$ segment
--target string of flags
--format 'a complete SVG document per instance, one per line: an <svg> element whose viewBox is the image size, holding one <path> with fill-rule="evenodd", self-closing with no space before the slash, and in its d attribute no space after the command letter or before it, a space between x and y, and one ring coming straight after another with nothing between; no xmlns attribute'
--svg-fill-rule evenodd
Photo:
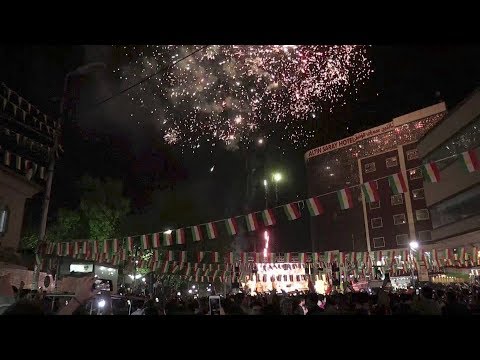
<svg viewBox="0 0 480 360"><path fill-rule="evenodd" d="M30 180L35 177L37 177L42 180L46 180L46 167L40 165L32 161L10 151L1 147L0 145L0 159L3 159L3 164L8 167L14 168L18 171L22 172L26 177L29 181Z"/></svg>
<svg viewBox="0 0 480 360"><path fill-rule="evenodd" d="M32 151L34 149L47 152L48 155L53 151L53 147L44 144L31 139L28 137L22 134L7 128L3 126L2 131L5 135L15 137L16 143L20 145L28 146ZM59 148L55 154L58 159L59 157L59 151L64 152L63 147L59 144Z"/></svg>
<svg viewBox="0 0 480 360"><path fill-rule="evenodd" d="M328 193L263 210L250 213L246 215L241 215L182 228L160 232L126 237L124 243L130 247L139 246L145 250L176 245L185 245L187 234L195 243L207 239L212 240L219 237L219 227L225 229L228 235L233 236L239 234L239 222L243 223L249 232L257 231L263 228L276 225L280 217L286 217L290 222L298 219L302 216L300 205L305 205L310 216L318 216L324 214L325 210L320 199ZM420 170L425 180L436 183L440 182L440 174L436 162L431 162L427 164L373 180L341 189L336 192L341 210L353 209L354 203L351 190L359 186L366 202L374 202L379 200L378 180L387 178L390 189L393 194L401 194L407 192L406 172ZM464 167L469 173L480 170L480 163L475 150L469 150L460 154L456 154L437 161L437 162L459 157Z"/></svg>
<svg viewBox="0 0 480 360"><path fill-rule="evenodd" d="M17 110L21 112L23 117L24 122L27 114L33 117L36 116L37 120L35 121L44 123L44 125L54 128L58 128L60 124L59 122L42 112L36 107L30 103L18 93L8 87L7 87L5 83L0 83L1 92L0 90L0 96L3 100L2 102L4 110L6 106L6 102L13 104L14 114L16 116ZM17 102L12 102L13 98L16 98Z"/></svg>

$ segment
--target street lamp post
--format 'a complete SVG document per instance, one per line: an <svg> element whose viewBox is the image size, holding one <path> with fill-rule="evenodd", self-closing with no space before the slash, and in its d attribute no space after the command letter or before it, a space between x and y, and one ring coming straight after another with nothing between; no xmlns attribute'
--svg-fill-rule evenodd
<svg viewBox="0 0 480 360"><path fill-rule="evenodd" d="M275 172L277 173L274 173L272 178L273 178L275 194L276 205L278 205L278 183L282 180L282 176L281 173Z"/></svg>
<svg viewBox="0 0 480 360"><path fill-rule="evenodd" d="M47 175L47 179L44 196L42 207L42 216L40 226L38 243L36 249L36 258L40 255L39 252L41 246L45 241L46 230L51 192L55 163L55 158L59 145L60 127L55 130L54 139L54 145L50 157ZM73 76L79 76L107 67L102 63L90 63L79 67L73 71L66 74L64 80L63 95L60 104L60 126L65 116L65 100L68 94L69 79ZM38 264L36 259L31 290L37 290L40 270L40 264Z"/></svg>
<svg viewBox="0 0 480 360"><path fill-rule="evenodd" d="M414 251L418 249L419 245L417 241L414 240L409 243L409 253L411 261L411 274L412 286L415 290L415 277L413 264L414 260Z"/></svg>

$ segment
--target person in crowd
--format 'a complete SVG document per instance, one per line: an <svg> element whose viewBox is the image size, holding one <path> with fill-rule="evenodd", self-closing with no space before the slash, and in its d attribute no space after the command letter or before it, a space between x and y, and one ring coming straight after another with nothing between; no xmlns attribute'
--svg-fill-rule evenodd
<svg viewBox="0 0 480 360"><path fill-rule="evenodd" d="M433 289L429 286L424 286L421 290L420 296L416 300L413 304L413 308L414 312L420 315L441 315L442 313L440 306L437 301L433 297Z"/></svg>
<svg viewBox="0 0 480 360"><path fill-rule="evenodd" d="M458 301L458 297L456 293L453 291L448 291L446 295L446 303L444 307L442 309L442 314L446 316L466 316L471 315L470 311L466 305Z"/></svg>
<svg viewBox="0 0 480 360"><path fill-rule="evenodd" d="M306 301L307 312L306 315L320 315L325 311L321 308L320 308L318 304L319 300L319 296L314 292L307 294Z"/></svg>

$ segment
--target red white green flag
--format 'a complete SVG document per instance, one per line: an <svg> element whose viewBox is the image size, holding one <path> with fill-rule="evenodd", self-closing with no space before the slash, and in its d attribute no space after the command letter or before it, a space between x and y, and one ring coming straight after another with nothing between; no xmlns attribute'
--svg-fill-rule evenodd
<svg viewBox="0 0 480 360"><path fill-rule="evenodd" d="M284 254L285 260L285 262L290 263L293 261L293 254L289 252Z"/></svg>
<svg viewBox="0 0 480 360"><path fill-rule="evenodd" d="M251 213L246 216L246 222L248 230L249 231L254 231L258 229L259 227L257 219L255 213Z"/></svg>
<svg viewBox="0 0 480 360"><path fill-rule="evenodd" d="M402 173L397 173L397 174L390 175L388 179L390 187L393 193L396 194L406 193L407 192L407 188L405 180Z"/></svg>
<svg viewBox="0 0 480 360"><path fill-rule="evenodd" d="M273 209L267 209L262 212L262 215L265 226L270 226L275 224L276 222Z"/></svg>
<svg viewBox="0 0 480 360"><path fill-rule="evenodd" d="M104 241L103 239L103 253L108 253L110 251L109 240L105 239Z"/></svg>
<svg viewBox="0 0 480 360"><path fill-rule="evenodd" d="M457 251L458 261L463 264L467 260L466 255L466 251L465 247L460 247Z"/></svg>
<svg viewBox="0 0 480 360"><path fill-rule="evenodd" d="M93 245L92 248L92 253L95 254L99 254L99 244L97 240L94 240L92 244Z"/></svg>
<svg viewBox="0 0 480 360"><path fill-rule="evenodd" d="M193 226L191 227L192 231L192 237L195 242L202 240L202 236L201 234L200 227L198 226Z"/></svg>
<svg viewBox="0 0 480 360"><path fill-rule="evenodd" d="M301 217L301 214L297 203L291 203L284 206L284 209L288 219L289 221L295 220Z"/></svg>
<svg viewBox="0 0 480 360"><path fill-rule="evenodd" d="M236 235L238 232L238 226L235 218L230 218L225 220L227 230L230 236L231 235Z"/></svg>
<svg viewBox="0 0 480 360"><path fill-rule="evenodd" d="M438 167L435 162L433 162L423 165L422 169L422 173L426 182L435 183L440 181L440 175Z"/></svg>
<svg viewBox="0 0 480 360"><path fill-rule="evenodd" d="M464 165L469 173L473 172L478 171L480 170L480 163L478 158L475 152L475 150L470 150L462 153L462 158Z"/></svg>
<svg viewBox="0 0 480 360"><path fill-rule="evenodd" d="M170 250L169 249L166 253L166 261L174 261L174 251Z"/></svg>
<svg viewBox="0 0 480 360"><path fill-rule="evenodd" d="M233 264L234 262L234 253L232 252L227 252L225 259L226 263L227 264Z"/></svg>
<svg viewBox="0 0 480 360"><path fill-rule="evenodd" d="M308 210L311 216L316 216L320 215L324 213L324 210L322 205L318 197L313 197L308 199L307 198L306 202Z"/></svg>
<svg viewBox="0 0 480 360"><path fill-rule="evenodd" d="M344 189L337 191L337 196L342 210L348 209L353 207L353 203L351 191L349 188L344 188Z"/></svg>
<svg viewBox="0 0 480 360"><path fill-rule="evenodd" d="M198 264L199 262L200 264L203 260L205 255L205 252L203 251L199 251L197 257Z"/></svg>
<svg viewBox="0 0 480 360"><path fill-rule="evenodd" d="M119 241L116 237L114 240L113 238L112 245L113 253L118 253L119 251Z"/></svg>
<svg viewBox="0 0 480 360"><path fill-rule="evenodd" d="M185 251L180 251L179 262L182 263L188 262L187 261L187 252Z"/></svg>
<svg viewBox="0 0 480 360"><path fill-rule="evenodd" d="M88 253L89 246L89 242L85 241L83 241L82 246L82 251L83 255L87 255Z"/></svg>
<svg viewBox="0 0 480 360"><path fill-rule="evenodd" d="M150 248L150 243L148 234L145 234L141 236L141 241L142 247L145 251L146 250Z"/></svg>
<svg viewBox="0 0 480 360"><path fill-rule="evenodd" d="M176 244L185 244L185 233L183 228L176 230L176 237L175 235L176 240Z"/></svg>
<svg viewBox="0 0 480 360"><path fill-rule="evenodd" d="M299 253L298 254L298 259L299 263L304 264L306 261L306 254L303 252Z"/></svg>
<svg viewBox="0 0 480 360"><path fill-rule="evenodd" d="M218 237L218 234L216 226L214 222L211 222L206 224L207 234L209 239L214 239Z"/></svg>
<svg viewBox="0 0 480 360"><path fill-rule="evenodd" d="M158 261L160 257L160 255L159 257L160 253L158 249L155 249L153 253L153 258L155 262L159 262Z"/></svg>
<svg viewBox="0 0 480 360"><path fill-rule="evenodd" d="M74 255L76 255L80 254L80 242L75 242L74 245Z"/></svg>
<svg viewBox="0 0 480 360"><path fill-rule="evenodd" d="M154 233L152 239L152 246L153 248L157 248L161 247L160 233L156 232L158 233Z"/></svg>
<svg viewBox="0 0 480 360"><path fill-rule="evenodd" d="M219 252L212 252L212 262L215 263L219 263L220 261L220 257Z"/></svg>
<svg viewBox="0 0 480 360"><path fill-rule="evenodd" d="M371 181L364 183L361 185L361 189L364 196L367 202L370 202L368 203L379 201L380 198L376 183L374 181Z"/></svg>
<svg viewBox="0 0 480 360"><path fill-rule="evenodd" d="M314 252L316 253L312 253L313 261L315 263L317 263L321 261L320 254L319 252Z"/></svg>
<svg viewBox="0 0 480 360"><path fill-rule="evenodd" d="M161 273L165 273L168 272L169 265L168 261L167 261L163 262L163 263L161 267Z"/></svg>
<svg viewBox="0 0 480 360"><path fill-rule="evenodd" d="M10 166L11 162L11 153L7 150L5 150L4 153L4 163L6 166Z"/></svg>
<svg viewBox="0 0 480 360"><path fill-rule="evenodd" d="M164 244L165 246L169 246L173 245L172 232L173 231L169 230L164 232L163 233L163 238Z"/></svg>
<svg viewBox="0 0 480 360"><path fill-rule="evenodd" d="M134 249L134 242L133 237L129 236L128 238L127 236L127 248L130 253L133 253Z"/></svg>

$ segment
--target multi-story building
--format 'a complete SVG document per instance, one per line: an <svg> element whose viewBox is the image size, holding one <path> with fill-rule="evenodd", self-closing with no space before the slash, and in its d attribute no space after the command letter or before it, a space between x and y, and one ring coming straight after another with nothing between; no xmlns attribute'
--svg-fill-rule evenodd
<svg viewBox="0 0 480 360"><path fill-rule="evenodd" d="M47 165L50 157L53 153L54 139L58 130L58 122L43 113L18 94L3 84L0 84L0 251L4 252L7 248L15 252L19 245L23 220L25 201L42 190L47 176Z"/></svg>
<svg viewBox="0 0 480 360"><path fill-rule="evenodd" d="M424 197L422 173L417 167L421 165L416 148L416 142L446 114L446 108L444 102L395 118L391 122L356 134L350 137L308 151L305 155L309 196L324 195L320 197L325 214L311 218L311 229L312 251L338 250L343 251L370 251L405 247L412 238L424 243L430 240L431 222ZM367 203L357 185L368 181L376 181L380 197L379 202ZM394 196L388 182L389 175L403 172L408 192ZM336 192L346 187L352 187L353 208L341 211Z"/></svg>
<svg viewBox="0 0 480 360"><path fill-rule="evenodd" d="M432 240L437 248L454 248L462 246L480 245L480 171L468 172L462 160L462 153L471 150L480 158L480 89L477 89L455 108L451 110L447 116L433 128L419 141L418 146L419 155L424 163L435 161L438 167L440 176L439 182L424 184L426 202L429 209L433 227L432 234Z"/></svg>

